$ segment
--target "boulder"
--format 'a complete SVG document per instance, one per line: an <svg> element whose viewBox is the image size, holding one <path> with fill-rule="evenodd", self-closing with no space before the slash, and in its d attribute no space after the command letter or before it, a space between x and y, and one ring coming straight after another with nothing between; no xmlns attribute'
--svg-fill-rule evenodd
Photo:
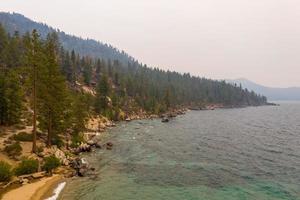
<svg viewBox="0 0 300 200"><path fill-rule="evenodd" d="M165 117L162 119L163 124L164 123L165 123L169 122L169 118Z"/></svg>
<svg viewBox="0 0 300 200"><path fill-rule="evenodd" d="M19 180L22 185L25 185L29 183L29 180L26 178L20 178L20 180Z"/></svg>
<svg viewBox="0 0 300 200"><path fill-rule="evenodd" d="M113 122L111 121L107 121L105 125L108 127L112 127L113 126Z"/></svg>
<svg viewBox="0 0 300 200"><path fill-rule="evenodd" d="M110 142L105 143L108 145L106 146L113 146L113 144L114 143Z"/></svg>
<svg viewBox="0 0 300 200"><path fill-rule="evenodd" d="M168 113L167 117L168 115L168 118L173 118L177 116L177 114L173 112L169 113Z"/></svg>
<svg viewBox="0 0 300 200"><path fill-rule="evenodd" d="M97 143L93 142L95 144L91 145L90 145L86 143L81 143L75 150L74 148L72 152L77 155L81 153L82 152L91 152L92 150L92 146L95 146L96 148L96 144ZM91 141L88 143L92 143Z"/></svg>
<svg viewBox="0 0 300 200"><path fill-rule="evenodd" d="M112 150L112 147L111 146L107 146L106 149L108 150Z"/></svg>
<svg viewBox="0 0 300 200"><path fill-rule="evenodd" d="M91 146L95 145L96 142L94 140L90 140L86 143Z"/></svg>
<svg viewBox="0 0 300 200"><path fill-rule="evenodd" d="M79 176L85 176L89 169L89 165L87 161L83 158L78 158L74 159L71 163L71 166L76 170L76 174Z"/></svg>
<svg viewBox="0 0 300 200"><path fill-rule="evenodd" d="M106 149L108 150L112 150L113 144L112 142L107 142L106 145Z"/></svg>
<svg viewBox="0 0 300 200"><path fill-rule="evenodd" d="M38 152L37 155L42 158L46 156L45 152Z"/></svg>
<svg viewBox="0 0 300 200"><path fill-rule="evenodd" d="M33 173L32 176L34 179L38 179L44 177L46 174L44 171L42 172Z"/></svg>
<svg viewBox="0 0 300 200"><path fill-rule="evenodd" d="M70 162L69 161L66 156L64 152L57 148L56 149L54 154L56 158L58 158L63 165L68 166Z"/></svg>
<svg viewBox="0 0 300 200"><path fill-rule="evenodd" d="M86 168L80 168L78 171L78 176L82 176L81 177L85 176L86 172L87 174L88 169Z"/></svg>
<svg viewBox="0 0 300 200"><path fill-rule="evenodd" d="M131 121L132 120L128 117L124 120L127 122Z"/></svg>
<svg viewBox="0 0 300 200"><path fill-rule="evenodd" d="M71 163L70 162L67 158L63 160L62 163L63 165L67 166Z"/></svg>
<svg viewBox="0 0 300 200"><path fill-rule="evenodd" d="M178 115L182 115L186 113L185 112L182 108L182 110L177 110L176 114Z"/></svg>
<svg viewBox="0 0 300 200"><path fill-rule="evenodd" d="M101 149L102 147L100 143L101 142L96 142L95 145L95 147Z"/></svg>

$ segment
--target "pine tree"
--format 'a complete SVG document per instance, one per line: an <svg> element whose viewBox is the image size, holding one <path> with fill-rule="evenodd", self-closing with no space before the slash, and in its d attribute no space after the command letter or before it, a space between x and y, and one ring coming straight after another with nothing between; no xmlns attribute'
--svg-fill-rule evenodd
<svg viewBox="0 0 300 200"><path fill-rule="evenodd" d="M6 68L7 64L7 57L6 52L7 54L8 41L9 43L8 38L8 36L5 30L1 24L0 25L0 68Z"/></svg>
<svg viewBox="0 0 300 200"><path fill-rule="evenodd" d="M72 79L72 84L76 84L75 83L77 79L78 74L77 73L77 68L76 57L75 52L73 49L71 52L71 58L72 72L72 76L71 81Z"/></svg>
<svg viewBox="0 0 300 200"><path fill-rule="evenodd" d="M21 39L18 32L15 32L12 38L10 38L9 44L7 50L7 59L6 63L8 68L17 68L21 66L23 53L22 48L22 44Z"/></svg>
<svg viewBox="0 0 300 200"><path fill-rule="evenodd" d="M83 69L83 75L84 81L86 85L90 85L92 78L92 66L90 64L86 64Z"/></svg>
<svg viewBox="0 0 300 200"><path fill-rule="evenodd" d="M74 80L74 73L71 61L70 55L68 51L64 51L62 52L63 56L62 65L62 69L63 73L68 81L72 83L76 82Z"/></svg>
<svg viewBox="0 0 300 200"><path fill-rule="evenodd" d="M6 84L5 75L3 67L1 68L0 69L0 125L4 125L6 124L7 114L7 110L6 93Z"/></svg>
<svg viewBox="0 0 300 200"><path fill-rule="evenodd" d="M61 132L66 128L64 125L66 114L68 110L68 94L66 85L65 80L61 74L59 69L57 55L58 57L58 46L56 38L54 33L49 35L48 35L44 49L45 59L44 69L40 75L40 81L38 98L39 122L39 126L42 130L46 130L48 134L47 145L50 146L52 141L53 137Z"/></svg>
<svg viewBox="0 0 300 200"><path fill-rule="evenodd" d="M22 112L23 104L23 92L21 86L20 79L19 81L18 75L15 70L10 70L7 74L6 79L6 83L4 95L5 96L7 112L6 110L6 120L8 125L11 125L16 124L21 121L20 120Z"/></svg>
<svg viewBox="0 0 300 200"><path fill-rule="evenodd" d="M168 87L165 92L164 101L165 104L168 110L170 108L171 104L170 90Z"/></svg>
<svg viewBox="0 0 300 200"><path fill-rule="evenodd" d="M26 50L26 64L29 69L29 77L31 84L30 91L32 94L32 100L31 104L33 112L33 141L32 152L36 154L36 132L37 126L36 128L37 122L37 95L38 77L38 73L43 67L43 58L42 45L39 37L40 37L36 30L33 30L31 36L27 37L24 38L26 38L25 42Z"/></svg>
<svg viewBox="0 0 300 200"><path fill-rule="evenodd" d="M108 97L110 93L110 88L107 76L105 75L103 75L98 83L97 89L96 92L95 109L96 113L101 114L105 113L108 107Z"/></svg>
<svg viewBox="0 0 300 200"><path fill-rule="evenodd" d="M89 111L89 107L87 101L88 101L88 97L86 95L82 94L75 94L73 98L72 111L72 129L74 134L77 135L83 131L85 130L85 126Z"/></svg>

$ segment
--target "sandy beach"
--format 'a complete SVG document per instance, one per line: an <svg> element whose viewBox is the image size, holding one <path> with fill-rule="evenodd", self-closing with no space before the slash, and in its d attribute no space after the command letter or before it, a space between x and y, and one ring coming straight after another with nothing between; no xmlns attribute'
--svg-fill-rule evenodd
<svg viewBox="0 0 300 200"><path fill-rule="evenodd" d="M2 199L5 200L38 200L43 199L48 196L45 195L51 195L55 187L63 180L62 176L58 175L54 175L51 177L44 178L39 181L26 185L10 191L4 195Z"/></svg>

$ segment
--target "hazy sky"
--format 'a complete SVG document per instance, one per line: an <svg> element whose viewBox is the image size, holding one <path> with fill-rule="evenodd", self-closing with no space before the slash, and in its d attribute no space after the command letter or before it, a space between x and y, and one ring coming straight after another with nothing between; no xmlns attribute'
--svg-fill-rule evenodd
<svg viewBox="0 0 300 200"><path fill-rule="evenodd" d="M152 66L183 72L191 72L192 74L217 79L237 78L244 77L265 85L282 87L291 86L300 86L300 0L294 0L84 0L0 0L0 10L20 13L39 22L43 22L69 33L83 37L87 37L109 43L127 52L142 62Z"/></svg>

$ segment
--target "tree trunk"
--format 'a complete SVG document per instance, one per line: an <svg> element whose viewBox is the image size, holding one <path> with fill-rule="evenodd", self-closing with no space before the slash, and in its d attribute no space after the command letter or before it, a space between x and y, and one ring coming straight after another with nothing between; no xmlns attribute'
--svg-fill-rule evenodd
<svg viewBox="0 0 300 200"><path fill-rule="evenodd" d="M52 118L50 113L49 112L48 125L48 133L47 146L50 147L51 147L52 132Z"/></svg>
<svg viewBox="0 0 300 200"><path fill-rule="evenodd" d="M36 81L37 77L36 72L36 66L34 63L33 68L33 129L32 133L33 135L33 139L32 152L35 153L36 153Z"/></svg>

